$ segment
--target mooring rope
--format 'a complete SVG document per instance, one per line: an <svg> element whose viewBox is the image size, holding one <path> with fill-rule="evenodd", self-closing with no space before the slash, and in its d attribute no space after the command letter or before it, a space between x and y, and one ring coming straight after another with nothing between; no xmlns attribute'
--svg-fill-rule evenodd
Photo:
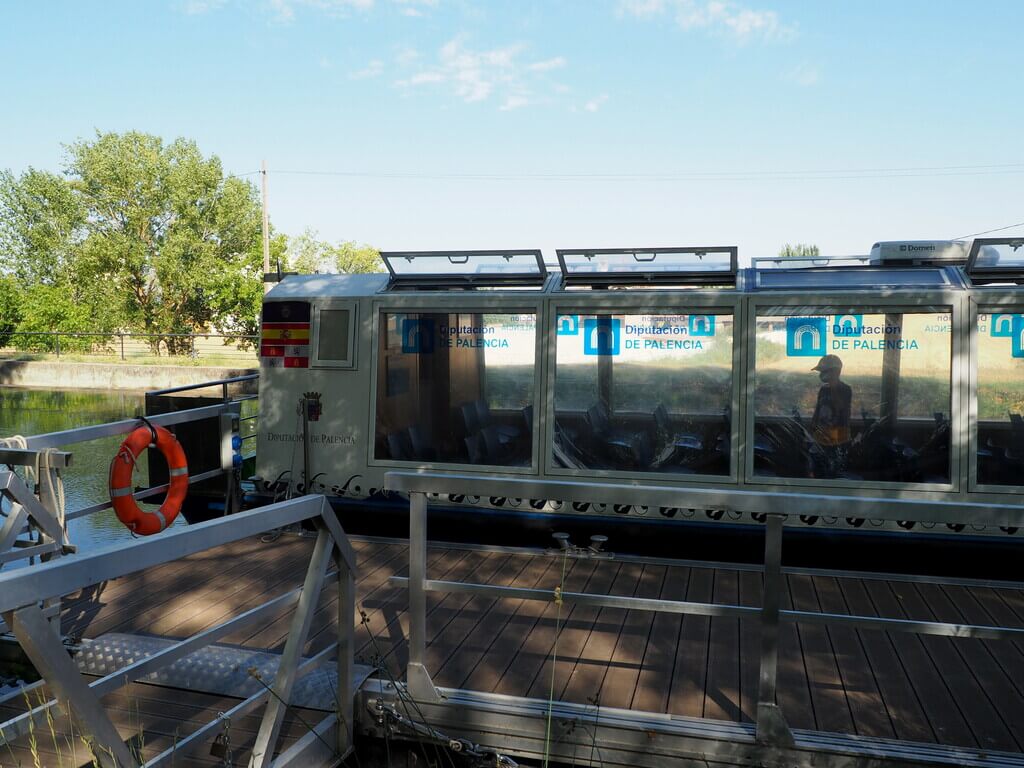
<svg viewBox="0 0 1024 768"><path fill-rule="evenodd" d="M563 602L562 594L564 589L564 584L567 560L567 552L563 552L561 573L559 585L554 592L554 601L556 605L556 614L555 633L551 661L551 675L547 716L543 768L547 768L549 763L551 729L557 661L557 653L560 630L561 610Z"/></svg>

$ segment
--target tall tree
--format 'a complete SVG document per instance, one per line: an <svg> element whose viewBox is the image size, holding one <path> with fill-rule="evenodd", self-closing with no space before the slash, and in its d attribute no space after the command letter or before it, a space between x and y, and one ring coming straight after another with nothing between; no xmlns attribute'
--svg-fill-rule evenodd
<svg viewBox="0 0 1024 768"><path fill-rule="evenodd" d="M816 257L820 256L820 250L818 245L798 243L794 245L787 243L780 250L778 256L786 258L803 258Z"/></svg>
<svg viewBox="0 0 1024 768"><path fill-rule="evenodd" d="M72 186L88 217L88 235L81 248L82 273L113 284L122 298L126 315L137 327L163 340L169 350L179 351L184 343L170 334L197 331L216 323L255 317L259 309L258 294L244 288L249 282L259 283L262 263L257 247L261 222L255 189L249 182L225 176L218 157L204 158L194 142L180 138L166 145L159 137L136 132L98 133L95 139L68 145L68 170Z"/></svg>
<svg viewBox="0 0 1024 768"><path fill-rule="evenodd" d="M351 274L362 273L371 273L383 271L383 262L377 249L365 244L359 245L352 241L343 241L334 249L335 257L335 264L339 272Z"/></svg>

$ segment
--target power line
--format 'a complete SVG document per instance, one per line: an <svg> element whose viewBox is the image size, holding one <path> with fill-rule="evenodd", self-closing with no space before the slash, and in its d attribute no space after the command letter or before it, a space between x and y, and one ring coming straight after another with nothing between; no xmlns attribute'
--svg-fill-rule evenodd
<svg viewBox="0 0 1024 768"><path fill-rule="evenodd" d="M967 235L966 234L953 239L965 239L1003 231L1019 227L1024 226L1024 222L1019 222L1019 223L975 233Z"/></svg>
<svg viewBox="0 0 1024 768"><path fill-rule="evenodd" d="M719 172L688 171L665 173L431 173L411 172L346 171L285 169L274 172L279 175L422 180L529 181L728 181L793 180L830 180L888 178L952 177L1024 174L1024 163L1006 164L902 167L850 169L743 171Z"/></svg>

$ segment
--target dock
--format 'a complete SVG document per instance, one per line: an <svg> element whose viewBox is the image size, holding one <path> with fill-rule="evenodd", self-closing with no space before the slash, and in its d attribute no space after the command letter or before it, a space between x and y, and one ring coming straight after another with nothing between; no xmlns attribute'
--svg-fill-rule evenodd
<svg viewBox="0 0 1024 768"><path fill-rule="evenodd" d="M553 596L549 602L453 594L428 593L426 663L437 686L543 701L550 699L607 711L638 710L675 718L698 718L749 727L756 721L759 640L757 623L740 619L555 604L555 589L649 599L760 606L763 580L759 567L659 561L640 558L570 559L544 552L432 543L427 548L427 573L432 579L544 590ZM960 748L977 757L1024 752L1024 641L960 639L787 624L780 630L778 700L792 729ZM180 639L195 635L302 584L316 537L285 532L277 537L256 536L64 597L61 610L61 631L78 642L100 641L114 633ZM782 607L924 621L970 622L1024 628L1024 583L1011 588L980 585L961 580L894 580L870 574L829 576L787 571ZM358 564L355 658L384 683L403 679L408 656L408 590L391 580L408 574L408 541L352 537ZM124 740L136 739L148 759L241 700L139 681L102 699ZM284 609L218 641L224 645L282 653L289 631L290 611ZM44 765L80 767L93 759L85 748L68 737L67 719L57 718L56 743L47 731L35 735ZM326 586L315 609L306 656L314 655L334 642L337 588ZM237 765L245 762L260 722L251 715L230 723L229 731ZM282 752L323 716L300 708L283 726ZM33 765L28 736L0 751L0 765ZM206 748L175 765L220 765ZM26 709L24 700L5 701L0 715L5 719Z"/></svg>

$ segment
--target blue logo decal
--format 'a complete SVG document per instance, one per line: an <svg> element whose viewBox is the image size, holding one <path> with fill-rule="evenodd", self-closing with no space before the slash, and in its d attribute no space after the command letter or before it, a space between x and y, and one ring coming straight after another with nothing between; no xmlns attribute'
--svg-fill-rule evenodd
<svg viewBox="0 0 1024 768"><path fill-rule="evenodd" d="M690 315L688 318L688 330L689 336L715 336L715 315Z"/></svg>
<svg viewBox="0 0 1024 768"><path fill-rule="evenodd" d="M990 335L993 337L1009 337L1013 336L1013 330L1014 315L1008 314L992 314L990 317Z"/></svg>
<svg viewBox="0 0 1024 768"><path fill-rule="evenodd" d="M863 315L859 314L848 314L844 315L836 315L834 319L832 331L835 336L840 337L861 337L863 330Z"/></svg>
<svg viewBox="0 0 1024 768"><path fill-rule="evenodd" d="M620 320L609 318L598 318L584 320L584 355L618 355L620 351L620 339L621 335Z"/></svg>
<svg viewBox="0 0 1024 768"><path fill-rule="evenodd" d="M579 317L576 315L558 315L556 326L556 334L559 336L574 336L579 334Z"/></svg>
<svg viewBox="0 0 1024 768"><path fill-rule="evenodd" d="M827 345L827 317L790 317L786 319L787 356L800 356L817 357L825 354Z"/></svg>
<svg viewBox="0 0 1024 768"><path fill-rule="evenodd" d="M433 318L414 319L404 318L402 322L402 353L417 353L428 354L434 351L434 322Z"/></svg>
<svg viewBox="0 0 1024 768"><path fill-rule="evenodd" d="M1015 358L1024 358L1024 315L1017 315L1013 317L1012 326L1012 356Z"/></svg>

